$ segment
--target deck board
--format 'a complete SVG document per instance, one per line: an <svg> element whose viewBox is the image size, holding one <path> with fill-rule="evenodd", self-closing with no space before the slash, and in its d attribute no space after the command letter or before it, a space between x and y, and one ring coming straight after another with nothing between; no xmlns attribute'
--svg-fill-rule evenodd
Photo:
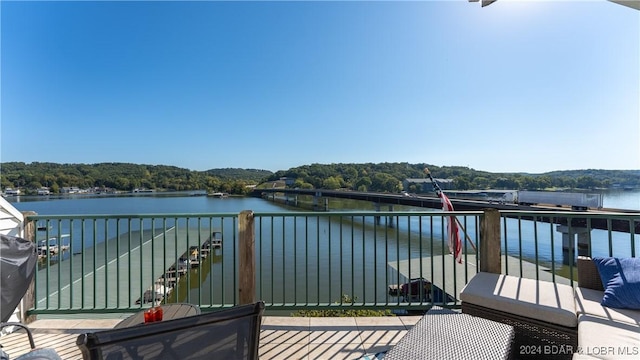
<svg viewBox="0 0 640 360"><path fill-rule="evenodd" d="M74 333L45 333L34 331L34 341L37 348L53 348L63 360L70 360L83 359L80 349L75 345L78 334ZM4 351L13 359L30 351L30 347L27 336L24 332L16 332L5 335L0 339Z"/></svg>
<svg viewBox="0 0 640 360"><path fill-rule="evenodd" d="M420 316L387 317L327 318L279 317L265 316L262 320L259 348L259 359L264 360L299 359L360 359L367 353L372 354L389 349L419 320ZM65 360L82 360L82 355L76 343L77 336L84 332L93 331L113 327L118 320L107 322L103 320L53 320L45 319L29 324L34 333L36 346L42 348L53 348ZM13 359L29 350L27 338L24 333L12 333L0 337L3 348Z"/></svg>

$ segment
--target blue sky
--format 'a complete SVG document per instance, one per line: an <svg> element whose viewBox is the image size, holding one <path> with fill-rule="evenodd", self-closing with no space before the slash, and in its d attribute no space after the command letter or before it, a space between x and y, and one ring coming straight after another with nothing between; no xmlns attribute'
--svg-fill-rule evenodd
<svg viewBox="0 0 640 360"><path fill-rule="evenodd" d="M279 170L314 163L410 162L449 166L458 165L494 172L540 172L569 169L640 169L640 11L602 0L584 1L499 1L487 7L464 0L394 2L341 1L227 2L209 1L187 2L1 2L1 135L0 161L75 163L121 162L175 166L196 170L231 167Z"/></svg>

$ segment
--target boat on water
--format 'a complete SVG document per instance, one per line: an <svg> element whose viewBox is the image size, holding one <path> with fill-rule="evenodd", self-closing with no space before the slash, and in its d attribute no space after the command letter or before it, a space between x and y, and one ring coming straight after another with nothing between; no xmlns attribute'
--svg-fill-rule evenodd
<svg viewBox="0 0 640 360"><path fill-rule="evenodd" d="M66 234L59 237L52 237L48 239L38 240L37 250L39 255L44 256L48 254L51 255L55 255L61 252L68 251L69 249L69 245L63 243L59 240L65 237L70 237Z"/></svg>
<svg viewBox="0 0 640 360"><path fill-rule="evenodd" d="M455 300L452 296L446 293L426 279L422 278L414 278L408 280L408 282L399 285L397 284L390 284L388 290L388 295L396 297L401 297L404 302L441 302L444 300L447 302L454 302Z"/></svg>
<svg viewBox="0 0 640 360"><path fill-rule="evenodd" d="M43 224L39 222L37 224L37 231L43 232L49 230L51 230L51 226L50 225L48 226Z"/></svg>
<svg viewBox="0 0 640 360"><path fill-rule="evenodd" d="M156 191L152 189L142 188L136 188L132 190L132 193L153 193Z"/></svg>
<svg viewBox="0 0 640 360"><path fill-rule="evenodd" d="M423 278L414 278L416 279L411 279L406 283L400 284L399 286L396 284L390 285L388 291L389 295L398 297L402 297L406 301L430 301L431 297L431 282L430 282Z"/></svg>
<svg viewBox="0 0 640 360"><path fill-rule="evenodd" d="M5 188L5 190L2 195L6 197L9 196L19 196L21 193L22 192L18 189L9 188Z"/></svg>
<svg viewBox="0 0 640 360"><path fill-rule="evenodd" d="M172 288L167 288L163 285L159 284L155 284L147 289L144 293L142 297L136 301L136 304L146 303L150 303L159 304L164 298L164 297L168 295Z"/></svg>

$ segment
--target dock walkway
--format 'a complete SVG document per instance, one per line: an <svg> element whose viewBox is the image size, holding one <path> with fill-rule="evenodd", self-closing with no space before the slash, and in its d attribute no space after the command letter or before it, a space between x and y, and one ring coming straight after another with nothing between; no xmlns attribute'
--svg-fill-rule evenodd
<svg viewBox="0 0 640 360"><path fill-rule="evenodd" d="M192 246L199 246L198 239L209 239L210 235L209 229L182 229L170 228L165 231L161 229L128 232L89 248L58 263L50 263L36 272L38 288L35 289L36 307L58 308L62 310L84 307L92 307L98 309L106 309L122 307L135 307L136 301L140 299L146 290L151 289L154 283L166 274L168 269L178 263L182 255ZM60 288L60 291L48 291ZM106 284L103 286L96 286L96 284ZM165 293L167 289L159 289Z"/></svg>

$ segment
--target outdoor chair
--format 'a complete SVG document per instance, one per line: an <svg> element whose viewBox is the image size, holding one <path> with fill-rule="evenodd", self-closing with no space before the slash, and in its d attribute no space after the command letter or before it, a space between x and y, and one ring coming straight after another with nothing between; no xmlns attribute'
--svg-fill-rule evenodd
<svg viewBox="0 0 640 360"><path fill-rule="evenodd" d="M17 306L26 293L35 273L37 258L36 249L34 243L28 240L18 237L0 234L0 321L0 332L7 328L15 328L25 331L31 350L27 353L13 359L18 360L61 360L55 350L46 348L36 348L32 332L26 325L16 322L8 322ZM6 359L10 356L2 350L0 344L0 359Z"/></svg>
<svg viewBox="0 0 640 360"><path fill-rule="evenodd" d="M236 306L228 309L175 319L83 334L77 338L77 343L85 360L156 359L174 359L178 360L203 359L258 359L258 350L261 319L264 311L265 304L261 301L253 304Z"/></svg>

